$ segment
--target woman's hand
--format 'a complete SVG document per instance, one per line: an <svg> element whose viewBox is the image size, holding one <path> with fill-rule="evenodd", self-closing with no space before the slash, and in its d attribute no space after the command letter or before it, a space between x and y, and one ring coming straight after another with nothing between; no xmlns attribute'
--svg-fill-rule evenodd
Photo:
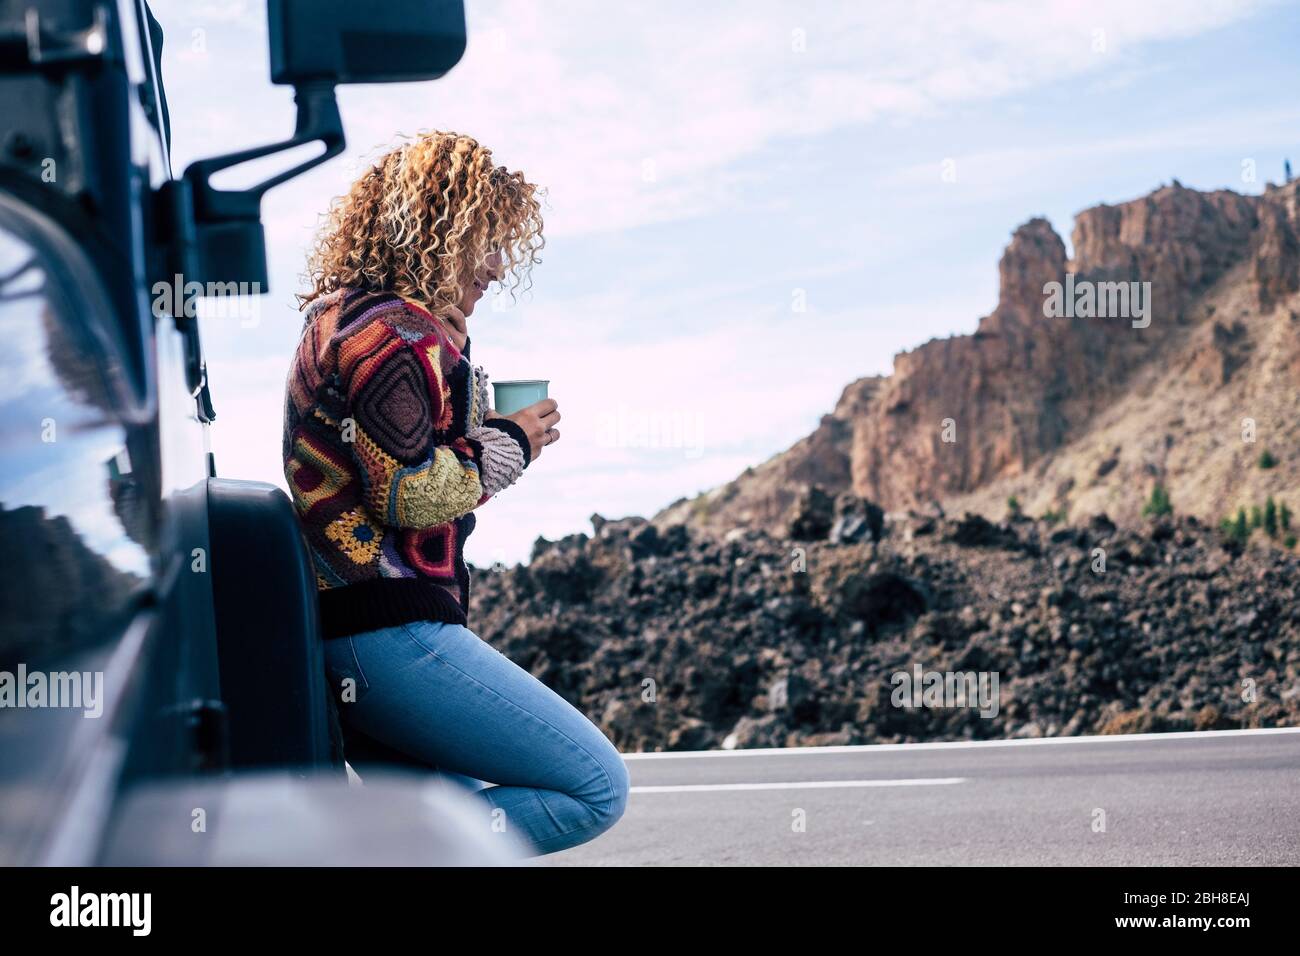
<svg viewBox="0 0 1300 956"><path fill-rule="evenodd" d="M457 306L449 305L442 309L437 316L448 336L459 350L464 350L468 336L466 315Z"/></svg>
<svg viewBox="0 0 1300 956"><path fill-rule="evenodd" d="M561 418L555 399L547 398L504 417L514 422L523 429L529 440L531 451L531 461L536 461L544 447L559 440L560 432L554 426Z"/></svg>

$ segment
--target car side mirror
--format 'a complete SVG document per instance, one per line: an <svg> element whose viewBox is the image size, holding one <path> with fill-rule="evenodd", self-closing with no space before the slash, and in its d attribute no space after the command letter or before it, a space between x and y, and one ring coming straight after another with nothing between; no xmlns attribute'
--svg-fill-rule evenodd
<svg viewBox="0 0 1300 956"><path fill-rule="evenodd" d="M258 294L268 290L265 241L259 213L263 193L340 153L346 145L334 89L336 84L427 80L442 76L458 62L465 51L466 33L463 0L388 0L373 4L347 0L267 0L272 81L294 86L297 117L294 135L285 141L195 161L181 179L164 184L159 191L159 212L171 237L164 279L177 275L204 284L251 286ZM216 189L210 179L219 171L312 142L321 142L323 152L254 186L239 190Z"/></svg>
<svg viewBox="0 0 1300 956"><path fill-rule="evenodd" d="M317 80L337 84L419 81L439 78L459 62L466 48L466 26L462 0L385 0L381 3L360 3L355 0L268 0L268 16L271 74L272 83L296 85Z"/></svg>

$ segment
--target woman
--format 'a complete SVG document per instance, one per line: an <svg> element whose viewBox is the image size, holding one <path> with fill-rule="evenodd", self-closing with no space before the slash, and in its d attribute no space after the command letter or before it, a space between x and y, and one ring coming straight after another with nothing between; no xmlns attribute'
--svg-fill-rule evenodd
<svg viewBox="0 0 1300 956"><path fill-rule="evenodd" d="M434 131L386 154L333 205L309 263L306 321L287 385L284 442L285 474L315 561L329 676L340 690L343 725L408 759L468 781L488 805L493 829L520 832L538 854L587 842L613 825L624 812L628 790L627 768L608 739L574 707L481 640L466 626L471 583L462 552L478 508L511 484L559 438L557 404L549 398L509 416L497 416L488 406L487 375L471 362L467 321L490 283L510 279L513 290L527 277L543 244L538 190L521 175L494 165L490 151L468 136Z"/></svg>

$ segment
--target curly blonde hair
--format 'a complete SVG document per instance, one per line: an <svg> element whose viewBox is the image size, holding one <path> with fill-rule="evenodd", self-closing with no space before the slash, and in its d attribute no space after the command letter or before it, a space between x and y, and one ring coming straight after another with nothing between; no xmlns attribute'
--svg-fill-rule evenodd
<svg viewBox="0 0 1300 956"><path fill-rule="evenodd" d="M528 286L530 271L544 245L540 189L519 173L494 165L491 151L467 135L431 130L386 153L331 206L309 257L306 276L312 290L298 296L301 307L343 286L391 292L417 300L434 312L459 303L465 288L492 253L501 254L501 280L512 292Z"/></svg>

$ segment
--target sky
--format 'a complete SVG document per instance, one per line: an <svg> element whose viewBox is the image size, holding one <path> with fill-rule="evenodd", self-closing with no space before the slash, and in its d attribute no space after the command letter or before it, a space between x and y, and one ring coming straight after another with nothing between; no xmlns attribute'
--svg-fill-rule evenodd
<svg viewBox="0 0 1300 956"><path fill-rule="evenodd" d="M468 52L454 71L435 83L354 85L338 91L349 146L343 155L268 194L263 204L272 288L244 315L200 314L216 411L212 442L220 475L284 483L279 446L284 379L303 321L294 298L320 214L385 148L428 128L467 132L546 190L546 246L528 294L483 300L469 322L473 358L493 379L546 378L562 412L562 439L481 511L465 555L475 566L526 560L534 539L590 530L589 515L644 515L731 479L809 433L851 380L890 372L894 355L936 337L971 332L996 303L998 258L1016 225L1045 215L1069 245L1074 214L1086 207L1132 199L1176 178L1188 187L1256 193L1281 176L1285 156L1300 168L1300 108L1296 96L1300 10L1295 3L1145 0L1001 3L553 2L468 0ZM152 0L166 35L163 70L173 125L172 163L178 175L192 160L286 138L293 128L292 90L269 83L264 4L251 0ZM292 164L283 157L227 172L216 184L237 187Z"/></svg>

